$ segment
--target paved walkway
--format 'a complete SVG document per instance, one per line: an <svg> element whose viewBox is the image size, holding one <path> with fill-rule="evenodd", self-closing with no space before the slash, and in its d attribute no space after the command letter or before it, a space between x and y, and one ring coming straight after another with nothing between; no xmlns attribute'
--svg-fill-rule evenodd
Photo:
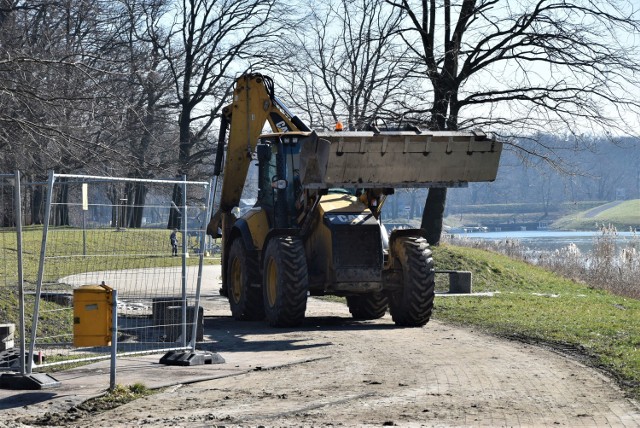
<svg viewBox="0 0 640 428"><path fill-rule="evenodd" d="M605 211L618 205L626 201L614 201L591 209L586 212L584 216L586 218L593 218Z"/></svg>

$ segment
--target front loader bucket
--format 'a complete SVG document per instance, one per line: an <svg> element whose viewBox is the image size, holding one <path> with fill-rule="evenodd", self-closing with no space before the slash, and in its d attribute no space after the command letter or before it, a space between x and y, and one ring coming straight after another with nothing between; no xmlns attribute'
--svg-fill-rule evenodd
<svg viewBox="0 0 640 428"><path fill-rule="evenodd" d="M417 134L413 132L384 132L377 134L370 132L349 132L313 133L303 142L300 157L300 174L302 185L307 188L323 189L335 187L354 188L403 188L426 187L456 187L469 182L495 181L503 144L480 132L455 132L443 131Z"/></svg>

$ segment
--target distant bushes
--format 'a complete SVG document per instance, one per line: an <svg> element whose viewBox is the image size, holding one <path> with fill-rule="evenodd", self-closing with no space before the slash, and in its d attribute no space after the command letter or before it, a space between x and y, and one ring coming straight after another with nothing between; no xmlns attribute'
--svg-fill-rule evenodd
<svg viewBox="0 0 640 428"><path fill-rule="evenodd" d="M610 226L601 226L601 234L595 238L592 250L587 252L582 252L575 244L571 244L558 250L552 251L534 251L523 245L517 240L510 239L499 241L476 240L463 237L459 238L449 238L452 244L483 249L501 253L513 258L544 267L567 278L583 282L593 288L606 290L622 296L640 299L640 236L634 233L629 241L622 245L616 244L617 228Z"/></svg>

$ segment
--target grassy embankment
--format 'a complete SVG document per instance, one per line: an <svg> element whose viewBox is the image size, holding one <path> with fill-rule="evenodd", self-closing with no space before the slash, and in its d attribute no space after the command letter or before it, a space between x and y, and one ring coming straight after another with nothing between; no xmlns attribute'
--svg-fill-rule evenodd
<svg viewBox="0 0 640 428"><path fill-rule="evenodd" d="M608 371L618 378L633 397L640 398L640 301L621 297L568 280L540 268L497 254L481 250L444 245L434 249L435 268L468 270L473 272L473 288L475 292L489 291L498 292L494 297L458 297L436 298L434 318L439 320L481 329L494 334L572 350L588 357L590 363Z"/></svg>
<svg viewBox="0 0 640 428"><path fill-rule="evenodd" d="M593 230L597 229L596 224L614 226L620 231L626 231L632 228L636 230L640 230L640 199L621 202L620 204L602 210L598 207L564 216L552 224L555 229L570 230Z"/></svg>

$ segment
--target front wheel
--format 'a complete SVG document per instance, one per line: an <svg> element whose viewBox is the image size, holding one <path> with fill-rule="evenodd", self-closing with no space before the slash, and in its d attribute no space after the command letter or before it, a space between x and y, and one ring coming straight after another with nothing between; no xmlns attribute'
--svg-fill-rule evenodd
<svg viewBox="0 0 640 428"><path fill-rule="evenodd" d="M228 259L226 281L228 293L228 297L233 318L237 320L262 320L264 317L264 308L262 300L262 294L259 288L251 286L259 281L258 261L249 255L243 243L240 239L236 239L231 245Z"/></svg>
<svg viewBox="0 0 640 428"><path fill-rule="evenodd" d="M392 318L396 325L414 327L423 326L428 322L432 314L435 291L435 277L433 266L432 254L428 244L424 237L398 237L392 248L392 255L401 266L402 278L401 289L389 293L389 305Z"/></svg>
<svg viewBox="0 0 640 428"><path fill-rule="evenodd" d="M288 236L279 236L270 240L265 251L263 270L263 286L264 306L266 317L270 325L276 327L289 327L296 326L302 323L306 309L308 285L308 275L304 246L300 238Z"/></svg>

